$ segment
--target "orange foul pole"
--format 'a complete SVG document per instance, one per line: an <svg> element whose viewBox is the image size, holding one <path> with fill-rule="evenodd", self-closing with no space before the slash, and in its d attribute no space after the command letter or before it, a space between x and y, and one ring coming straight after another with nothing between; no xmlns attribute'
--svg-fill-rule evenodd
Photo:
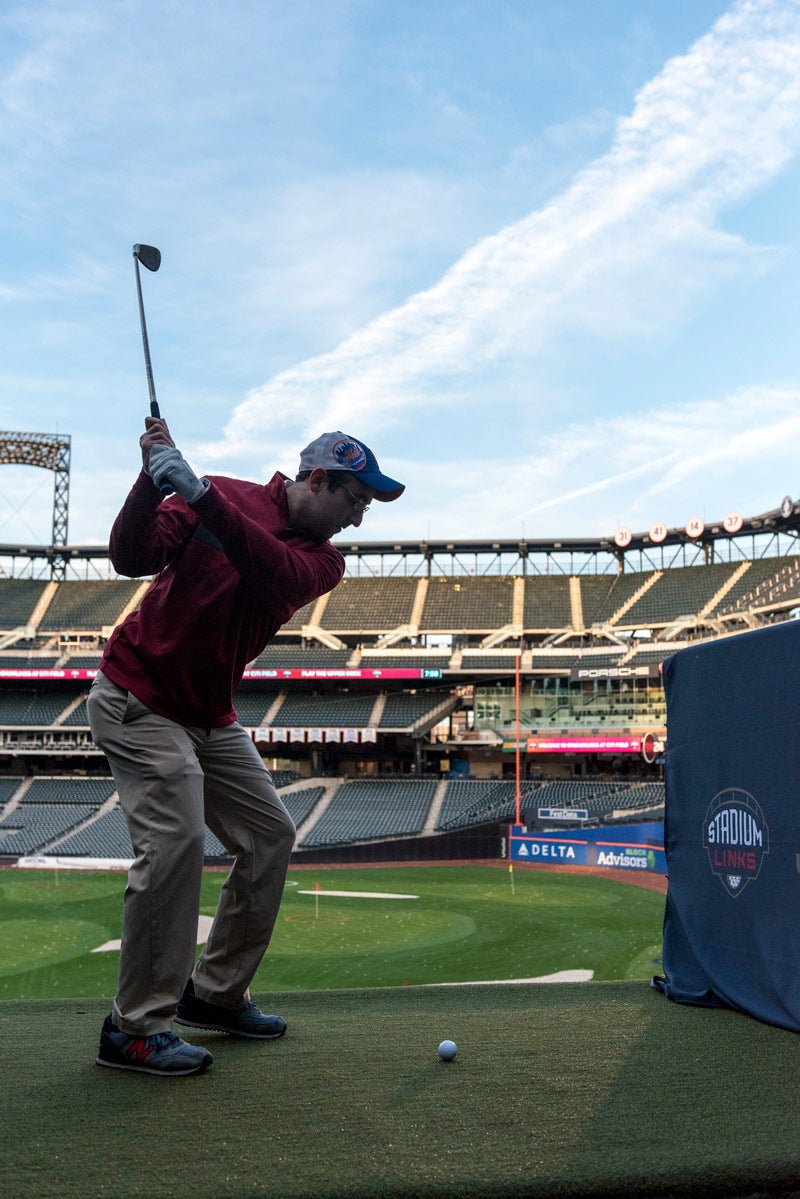
<svg viewBox="0 0 800 1199"><path fill-rule="evenodd" d="M515 801L515 821L516 825L521 825L521 797L520 774L520 657L518 653L515 660L515 699L516 733L515 737L516 749L516 778Z"/></svg>

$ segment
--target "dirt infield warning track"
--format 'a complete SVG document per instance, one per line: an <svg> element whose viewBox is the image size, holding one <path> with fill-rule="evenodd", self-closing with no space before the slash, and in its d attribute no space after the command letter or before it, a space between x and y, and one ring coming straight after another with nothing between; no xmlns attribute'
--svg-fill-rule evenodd
<svg viewBox="0 0 800 1199"><path fill-rule="evenodd" d="M666 894L668 881L666 876L644 870L603 868L599 867L577 866L563 869L562 873L577 873L609 878L615 881ZM554 869L546 866L535 866L531 869Z"/></svg>
<svg viewBox="0 0 800 1199"><path fill-rule="evenodd" d="M515 870L587 875L607 878L614 881L666 894L667 890L667 876L648 871L586 866L562 866L514 862ZM459 859L436 861L390 861L346 864L342 863L329 864L319 863L292 863L289 870L304 870L371 869L390 868L402 866L435 868L443 866L489 866L507 870L509 863L504 859Z"/></svg>

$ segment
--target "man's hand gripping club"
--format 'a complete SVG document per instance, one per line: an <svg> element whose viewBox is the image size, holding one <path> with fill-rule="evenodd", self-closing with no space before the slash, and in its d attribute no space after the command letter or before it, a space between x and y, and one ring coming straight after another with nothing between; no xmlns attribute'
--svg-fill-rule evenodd
<svg viewBox="0 0 800 1199"><path fill-rule="evenodd" d="M165 420L148 416L145 420L146 431L140 439L144 469L161 491L172 489L190 504L196 502L206 491L210 485L208 480L198 478L175 445L171 437Z"/></svg>

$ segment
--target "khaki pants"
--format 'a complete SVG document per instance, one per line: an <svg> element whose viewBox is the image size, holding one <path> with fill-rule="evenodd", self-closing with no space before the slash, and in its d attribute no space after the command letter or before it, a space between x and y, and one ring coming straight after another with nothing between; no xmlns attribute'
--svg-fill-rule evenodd
<svg viewBox="0 0 800 1199"><path fill-rule="evenodd" d="M144 1036L168 1030L190 974L199 998L227 1007L239 1007L269 943L280 904L295 833L294 826L248 733L238 724L211 730L183 726L158 715L99 672L93 683L87 705L92 736L108 759L125 814L135 855L125 890L118 992L113 1007L114 1023L125 1033ZM194 969L206 824L236 859L221 894L210 935Z"/></svg>

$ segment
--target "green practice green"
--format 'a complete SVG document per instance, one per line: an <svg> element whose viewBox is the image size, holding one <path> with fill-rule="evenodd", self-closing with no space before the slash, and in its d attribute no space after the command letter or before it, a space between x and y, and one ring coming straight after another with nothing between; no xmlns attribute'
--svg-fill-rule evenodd
<svg viewBox="0 0 800 1199"><path fill-rule="evenodd" d="M307 868L291 871L271 947L252 985L254 993L531 979L568 971L591 971L595 981L646 979L659 969L664 895L601 877L518 869L512 875L506 866L442 866L345 869ZM120 937L124 873L8 869L0 872L0 996L2 1000L114 996L119 956L115 948L100 948ZM207 918L213 915L225 873L207 870L203 880L201 911Z"/></svg>

